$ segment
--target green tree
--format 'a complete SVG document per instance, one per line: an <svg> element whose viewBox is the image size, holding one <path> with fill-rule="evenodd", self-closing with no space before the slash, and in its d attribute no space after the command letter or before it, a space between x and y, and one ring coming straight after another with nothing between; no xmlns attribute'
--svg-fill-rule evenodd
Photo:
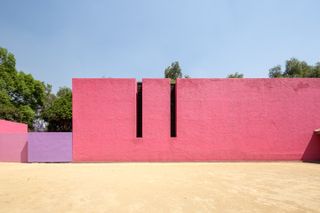
<svg viewBox="0 0 320 213"><path fill-rule="evenodd" d="M165 69L164 74L165 78L169 78L171 79L171 83L175 83L177 78L190 78L190 76L186 74L184 76L183 74L178 61L171 63L171 65Z"/></svg>
<svg viewBox="0 0 320 213"><path fill-rule="evenodd" d="M66 87L63 87L58 90L56 97L51 97L50 103L49 101L42 113L42 117L47 123L48 121L48 131L60 131L64 132L68 131L72 131L72 93L71 89Z"/></svg>
<svg viewBox="0 0 320 213"><path fill-rule="evenodd" d="M0 47L0 118L20 122L27 123L30 129L34 129L32 125L38 111L40 111L44 104L45 96L45 87L44 83L34 79L31 74L27 74L21 71L19 73L16 69L15 65L16 61L14 55L5 49Z"/></svg>
<svg viewBox="0 0 320 213"><path fill-rule="evenodd" d="M310 77L315 78L319 78L320 76L320 62L316 63L316 64L313 68L313 70L311 74L310 73Z"/></svg>
<svg viewBox="0 0 320 213"><path fill-rule="evenodd" d="M165 78L170 78L172 83L176 83L175 82L177 78L182 78L183 75L178 61L174 62L170 65L170 66L166 68L164 72L165 76Z"/></svg>
<svg viewBox="0 0 320 213"><path fill-rule="evenodd" d="M281 66L279 65L278 65L270 69L269 70L269 77L272 78L279 78L283 77L283 74L281 70Z"/></svg>
<svg viewBox="0 0 320 213"><path fill-rule="evenodd" d="M269 77L272 78L319 78L320 76L320 62L318 62L315 66L309 65L304 61L300 61L296 58L292 58L286 61L285 69L283 72L280 65L278 65L270 69L269 70Z"/></svg>
<svg viewBox="0 0 320 213"><path fill-rule="evenodd" d="M245 76L241 73L236 72L232 74L230 74L226 77L228 78L242 78Z"/></svg>
<svg viewBox="0 0 320 213"><path fill-rule="evenodd" d="M286 61L286 68L283 74L284 76L289 77L309 77L311 72L312 72L311 69L312 69L307 63L303 61L299 61L298 59L294 58L291 59Z"/></svg>

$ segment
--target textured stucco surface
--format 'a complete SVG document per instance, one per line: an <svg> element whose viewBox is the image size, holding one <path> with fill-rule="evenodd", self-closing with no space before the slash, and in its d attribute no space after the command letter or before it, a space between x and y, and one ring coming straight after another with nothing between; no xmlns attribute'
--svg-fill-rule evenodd
<svg viewBox="0 0 320 213"><path fill-rule="evenodd" d="M314 129L319 128L320 122L320 114L316 113L320 107L320 79L295 79L178 79L176 86L177 110L177 138L170 138L170 85L168 79L143 79L142 115L143 119L143 138L136 138L136 79L73 79L73 160L77 162L112 161L192 161L267 160L320 160L320 137L312 133Z"/></svg>
<svg viewBox="0 0 320 213"><path fill-rule="evenodd" d="M8 121L2 120L0 120L0 162L26 162L27 160L27 125L25 124Z"/></svg>
<svg viewBox="0 0 320 213"><path fill-rule="evenodd" d="M24 133L28 131L27 126L27 124L14 122L10 121L2 120L0 120L0 133Z"/></svg>
<svg viewBox="0 0 320 213"><path fill-rule="evenodd" d="M136 132L136 79L109 79L73 79L73 160L77 162L80 161L111 161L119 159L125 160L135 152L134 147Z"/></svg>
<svg viewBox="0 0 320 213"><path fill-rule="evenodd" d="M316 113L320 108L320 79L302 79L296 78L294 79L178 79L177 84L177 134L179 142L179 150L183 150L184 156L179 157L180 160L298 160L320 160L320 137L313 134L313 130L320 127L320 113Z"/></svg>
<svg viewBox="0 0 320 213"><path fill-rule="evenodd" d="M33 133L28 133L28 162L70 162L72 159L72 132L35 132Z"/></svg>
<svg viewBox="0 0 320 213"><path fill-rule="evenodd" d="M145 139L160 140L162 143L164 139L167 141L170 137L170 79L143 79L142 83L143 87L143 105L142 109L143 113L143 138Z"/></svg>
<svg viewBox="0 0 320 213"><path fill-rule="evenodd" d="M0 206L1 212L16 212L20 213L27 212L38 213L49 212L139 212L231 212L319 212L320 206L320 164L298 163L294 162L262 163L250 163L106 163L88 164L84 163L78 164L34 164L0 163Z"/></svg>

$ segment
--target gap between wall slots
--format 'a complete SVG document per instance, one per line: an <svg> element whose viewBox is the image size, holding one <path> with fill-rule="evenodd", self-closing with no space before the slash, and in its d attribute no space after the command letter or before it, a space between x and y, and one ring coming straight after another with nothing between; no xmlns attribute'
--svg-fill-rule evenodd
<svg viewBox="0 0 320 213"><path fill-rule="evenodd" d="M143 117L142 108L142 95L143 87L141 82L137 82L136 105L136 137L139 138L143 138L142 121L142 115ZM176 132L176 88L175 84L171 84L170 87L170 136L172 137L176 137L177 133Z"/></svg>

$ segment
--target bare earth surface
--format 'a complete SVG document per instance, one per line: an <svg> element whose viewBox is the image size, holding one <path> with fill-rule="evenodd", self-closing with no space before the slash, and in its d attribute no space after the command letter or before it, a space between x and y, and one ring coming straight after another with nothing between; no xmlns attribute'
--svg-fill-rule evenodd
<svg viewBox="0 0 320 213"><path fill-rule="evenodd" d="M0 163L0 212L150 212L283 212L320 212L320 164L292 162L282 162L280 163L107 163L85 164L34 164Z"/></svg>

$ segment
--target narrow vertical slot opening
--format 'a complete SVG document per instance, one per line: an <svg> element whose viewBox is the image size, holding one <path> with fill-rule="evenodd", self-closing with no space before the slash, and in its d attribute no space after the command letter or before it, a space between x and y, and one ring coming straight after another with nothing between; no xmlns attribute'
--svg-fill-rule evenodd
<svg viewBox="0 0 320 213"><path fill-rule="evenodd" d="M137 85L136 102L136 136L137 138L141 138L142 136L142 82L138 82Z"/></svg>
<svg viewBox="0 0 320 213"><path fill-rule="evenodd" d="M171 129L171 137L176 137L176 86L175 84L171 84L171 88L170 101L170 107L171 121L170 125Z"/></svg>

